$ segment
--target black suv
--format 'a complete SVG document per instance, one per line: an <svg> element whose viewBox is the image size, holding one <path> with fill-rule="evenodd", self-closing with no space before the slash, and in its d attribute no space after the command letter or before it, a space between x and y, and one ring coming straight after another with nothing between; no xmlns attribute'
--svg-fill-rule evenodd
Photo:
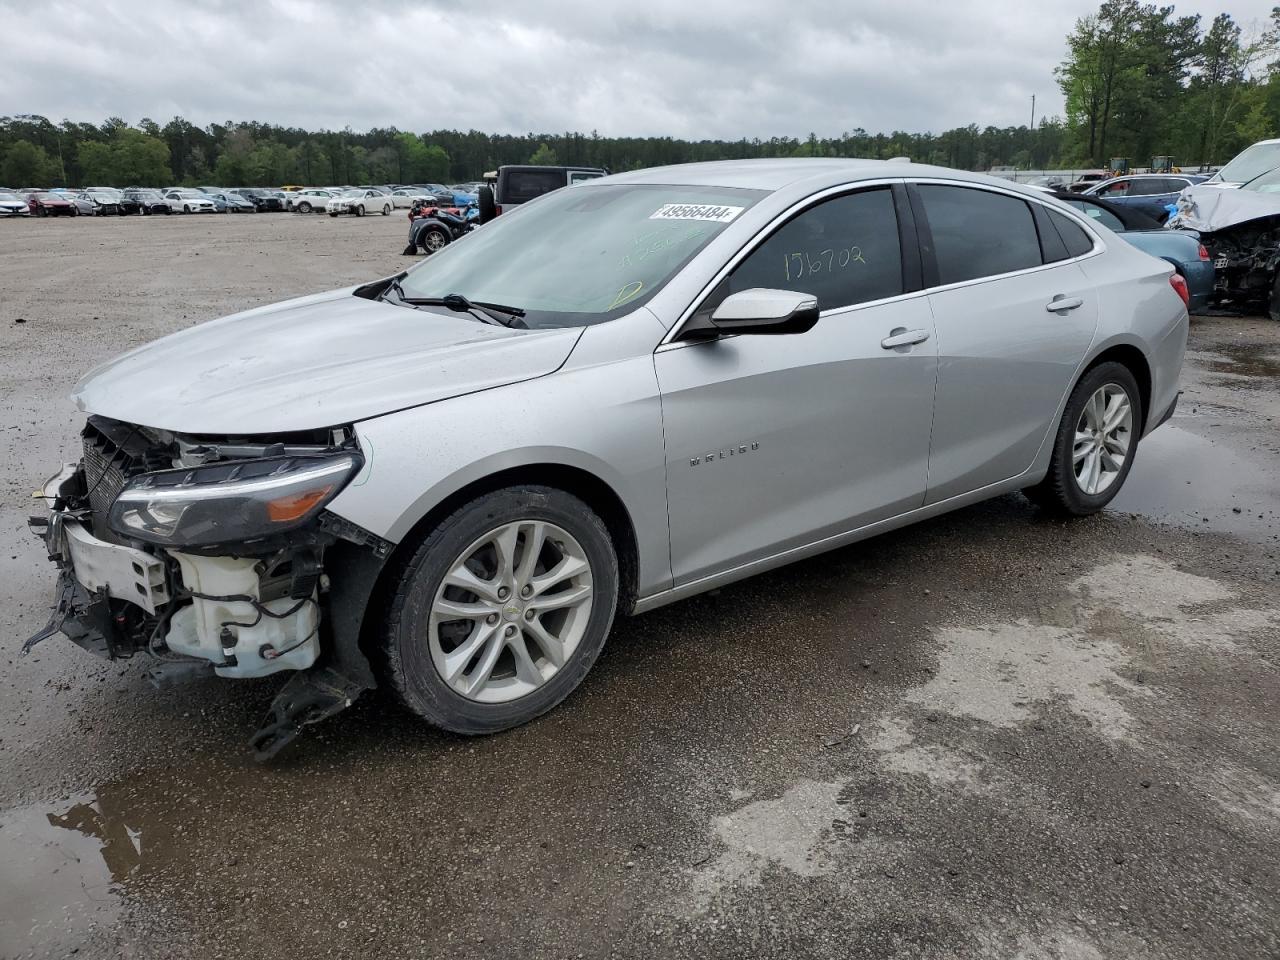
<svg viewBox="0 0 1280 960"><path fill-rule="evenodd" d="M567 166L509 165L484 175L486 183L479 189L479 204L480 222L486 222L501 214L504 208L524 203L555 190L575 183L609 175L604 168Z"/></svg>

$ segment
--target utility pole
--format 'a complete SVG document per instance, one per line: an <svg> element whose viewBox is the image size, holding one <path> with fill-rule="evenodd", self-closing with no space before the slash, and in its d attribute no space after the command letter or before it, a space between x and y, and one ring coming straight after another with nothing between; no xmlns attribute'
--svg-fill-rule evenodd
<svg viewBox="0 0 1280 960"><path fill-rule="evenodd" d="M1035 123L1035 107L1036 95L1032 93L1031 100L1031 118L1030 129L1034 131Z"/></svg>

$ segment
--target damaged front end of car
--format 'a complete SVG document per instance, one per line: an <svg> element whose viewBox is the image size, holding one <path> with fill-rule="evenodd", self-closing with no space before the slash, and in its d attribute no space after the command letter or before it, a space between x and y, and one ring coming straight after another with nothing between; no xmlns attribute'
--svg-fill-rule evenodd
<svg viewBox="0 0 1280 960"><path fill-rule="evenodd" d="M1188 187L1178 199L1176 212L1166 224L1167 228L1196 230L1214 265L1215 275L1214 307L1221 312L1242 313L1265 307L1272 320L1280 319L1280 195L1241 189L1226 189L1210 185Z"/></svg>
<svg viewBox="0 0 1280 960"><path fill-rule="evenodd" d="M89 652L113 660L146 657L150 679L159 684L210 674L228 678L251 678L292 671L251 744L258 759L268 759L298 735L302 727L340 711L375 683L370 665L358 646L364 602L391 545L324 509L359 473L365 460L350 426L268 438L191 436L90 415L83 432L83 459L64 468L37 496L45 500L50 512L30 519L60 571L50 623L24 643L23 652L59 631Z"/></svg>

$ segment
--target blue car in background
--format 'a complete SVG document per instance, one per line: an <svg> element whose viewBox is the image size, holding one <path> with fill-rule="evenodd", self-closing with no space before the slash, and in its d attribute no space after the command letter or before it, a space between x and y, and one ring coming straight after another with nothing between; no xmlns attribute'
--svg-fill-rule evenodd
<svg viewBox="0 0 1280 960"><path fill-rule="evenodd" d="M1214 291L1215 269L1208 252L1196 231L1164 228L1159 221L1134 207L1109 202L1092 196L1056 191L1053 195L1089 218L1105 226L1142 251L1167 262L1186 280L1189 295L1188 310L1193 313L1206 308Z"/></svg>
<svg viewBox="0 0 1280 960"><path fill-rule="evenodd" d="M1201 183L1210 178L1204 175L1162 174L1135 174L1108 179L1086 190L1082 195L1095 197L1122 206L1134 209L1162 223L1168 218L1179 195L1186 187Z"/></svg>

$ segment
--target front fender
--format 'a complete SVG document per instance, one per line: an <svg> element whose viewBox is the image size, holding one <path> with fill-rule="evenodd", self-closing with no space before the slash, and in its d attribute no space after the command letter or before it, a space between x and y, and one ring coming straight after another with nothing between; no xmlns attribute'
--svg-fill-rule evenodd
<svg viewBox="0 0 1280 960"><path fill-rule="evenodd" d="M511 468L553 465L585 471L610 488L630 515L637 539L638 557L637 585L641 596L671 586L661 405L651 356L645 355L562 371L521 384L487 390L356 423L357 437L367 460L363 469L328 509L391 542L400 543L421 519L452 494L477 481Z"/></svg>

